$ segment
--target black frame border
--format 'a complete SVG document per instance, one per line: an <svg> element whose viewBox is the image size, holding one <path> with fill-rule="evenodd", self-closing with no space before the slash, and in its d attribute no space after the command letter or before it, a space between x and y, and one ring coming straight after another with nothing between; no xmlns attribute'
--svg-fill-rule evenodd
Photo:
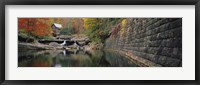
<svg viewBox="0 0 200 85"><path fill-rule="evenodd" d="M198 44L200 40L199 37L200 35L197 33L200 33L200 0L122 0L74 0L1 0L0 3L0 56L0 84L3 85L67 85L94 85L92 84L99 85L126 85L134 85L132 84L139 85L161 85L159 84L165 85L169 85L167 84L174 85L200 85L199 74L200 69L200 65L199 61L200 61L198 50L199 52L200 45ZM119 80L121 81L115 80L5 80L5 6L8 5L195 5L195 54L195 80Z"/></svg>

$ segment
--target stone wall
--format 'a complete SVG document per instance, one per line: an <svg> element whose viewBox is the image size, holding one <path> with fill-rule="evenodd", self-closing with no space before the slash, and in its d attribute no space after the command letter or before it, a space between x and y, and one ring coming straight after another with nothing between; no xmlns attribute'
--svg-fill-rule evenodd
<svg viewBox="0 0 200 85"><path fill-rule="evenodd" d="M133 54L134 55L153 62L162 66L169 67L181 67L182 65L182 18L130 18L132 19L127 19L126 27L122 28L121 22L112 29L111 36L106 40L105 45L106 48L111 49L117 50Z"/></svg>

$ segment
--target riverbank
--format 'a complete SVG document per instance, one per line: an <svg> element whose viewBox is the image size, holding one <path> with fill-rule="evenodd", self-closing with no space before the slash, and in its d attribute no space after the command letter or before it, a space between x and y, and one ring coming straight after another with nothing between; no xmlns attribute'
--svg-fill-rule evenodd
<svg viewBox="0 0 200 85"><path fill-rule="evenodd" d="M29 50L66 50L75 49L80 50L78 49L84 50L88 50L86 51L93 50L98 50L103 49L103 44L101 43L94 43L92 42L84 46L79 46L72 44L73 45L64 46L59 44L55 42L52 42L48 44L44 44L36 42L32 43L20 42L18 42L18 49Z"/></svg>
<svg viewBox="0 0 200 85"><path fill-rule="evenodd" d="M54 46L48 45L37 43L29 43L19 42L18 45L18 49L29 50L60 50L64 49L63 46Z"/></svg>

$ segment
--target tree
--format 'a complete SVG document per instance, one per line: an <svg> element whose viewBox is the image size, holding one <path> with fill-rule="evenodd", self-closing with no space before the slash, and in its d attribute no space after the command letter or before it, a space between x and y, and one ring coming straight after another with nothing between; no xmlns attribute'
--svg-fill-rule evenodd
<svg viewBox="0 0 200 85"><path fill-rule="evenodd" d="M97 28L98 24L97 18L83 18L84 22L84 26L86 30L87 29Z"/></svg>
<svg viewBox="0 0 200 85"><path fill-rule="evenodd" d="M83 18L84 22L84 26L87 30L86 34L87 34L92 41L100 43L103 43L109 34L109 29L111 25L110 20L109 18Z"/></svg>
<svg viewBox="0 0 200 85"><path fill-rule="evenodd" d="M41 37L50 36L51 34L51 26L48 20L50 19L47 18L19 18L18 21L18 27L19 31L22 30L24 30L28 35L37 37Z"/></svg>

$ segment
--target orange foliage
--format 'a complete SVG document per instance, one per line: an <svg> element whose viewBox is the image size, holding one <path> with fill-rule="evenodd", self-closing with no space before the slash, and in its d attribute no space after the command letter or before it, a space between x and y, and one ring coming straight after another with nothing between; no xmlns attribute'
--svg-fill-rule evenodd
<svg viewBox="0 0 200 85"><path fill-rule="evenodd" d="M51 34L51 30L49 28L51 27L50 24L47 23L49 19L47 18L19 18L18 21L18 29L21 30L19 29L24 29L26 32L31 34L35 36L41 36L39 37L48 36Z"/></svg>

